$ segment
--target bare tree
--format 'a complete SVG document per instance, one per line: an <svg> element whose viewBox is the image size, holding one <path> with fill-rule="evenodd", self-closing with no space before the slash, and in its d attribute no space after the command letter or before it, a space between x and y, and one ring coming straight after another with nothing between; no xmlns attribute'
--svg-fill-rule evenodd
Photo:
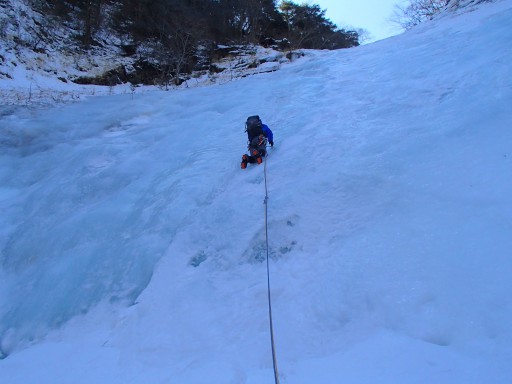
<svg viewBox="0 0 512 384"><path fill-rule="evenodd" d="M406 4L395 4L393 13L390 19L391 22L398 25L403 28L409 29L425 21L430 20L446 6L449 0L411 0Z"/></svg>
<svg viewBox="0 0 512 384"><path fill-rule="evenodd" d="M357 32L340 29L328 19L324 16L326 11L321 9L319 5L311 5L305 4L299 5L291 1L282 1L280 4L280 9L282 16L286 23L288 28L288 35L287 37L291 44L292 49L300 48L315 49L334 49L345 48L359 45Z"/></svg>
<svg viewBox="0 0 512 384"><path fill-rule="evenodd" d="M79 4L81 12L80 12L82 20L83 26L83 30L82 41L85 47L89 47L93 41L93 35L96 30L99 26L101 21L102 11L102 0L81 0Z"/></svg>

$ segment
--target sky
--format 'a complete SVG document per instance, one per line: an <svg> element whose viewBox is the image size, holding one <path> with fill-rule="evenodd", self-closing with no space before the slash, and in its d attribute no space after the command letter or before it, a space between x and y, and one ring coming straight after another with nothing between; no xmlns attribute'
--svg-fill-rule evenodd
<svg viewBox="0 0 512 384"><path fill-rule="evenodd" d="M0 374L0 384L80 384L258 384L274 382L269 330L265 236L268 232L270 279L277 363L282 384L340 383L423 384L510 384L512 380L511 350L512 286L512 203L510 106L512 102L511 0L502 0L456 17L443 18L388 40L352 49L329 51L307 51L305 56L272 71L212 86L129 94L87 97L81 102L2 108L0 115ZM245 118L258 113L274 134L274 145L263 165L240 169L241 155L246 152ZM268 228L266 232L264 204L268 189ZM16 82L21 70L1 83Z"/></svg>
<svg viewBox="0 0 512 384"><path fill-rule="evenodd" d="M357 1L347 0L311 0L309 3L320 5L321 9L327 9L326 16L340 28L348 26L356 28L362 28L366 30L370 33L370 41L375 41L400 33L400 29L393 25L388 20L393 11L394 4L399 3L399 0L361 0Z"/></svg>

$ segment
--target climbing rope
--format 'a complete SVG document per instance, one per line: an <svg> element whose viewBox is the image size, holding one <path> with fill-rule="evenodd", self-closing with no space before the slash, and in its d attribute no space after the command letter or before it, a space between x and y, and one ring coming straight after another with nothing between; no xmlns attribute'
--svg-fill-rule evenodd
<svg viewBox="0 0 512 384"><path fill-rule="evenodd" d="M273 363L275 382L275 384L279 384L279 378L275 348L274 336L272 316L270 281L269 254L268 227L268 200L267 177L266 166L268 155L268 151L267 149L265 155L264 170L264 174L265 196L264 202L265 210L265 228L266 250L267 281L268 300L269 318L270 333L271 339L271 344Z"/></svg>

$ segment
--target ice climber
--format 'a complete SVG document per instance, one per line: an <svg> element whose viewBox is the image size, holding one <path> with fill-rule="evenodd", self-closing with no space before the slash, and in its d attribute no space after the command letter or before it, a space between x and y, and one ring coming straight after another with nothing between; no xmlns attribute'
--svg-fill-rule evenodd
<svg viewBox="0 0 512 384"><path fill-rule="evenodd" d="M254 163L261 164L266 154L266 148L267 140L271 147L274 145L273 138L273 133L267 125L263 123L258 115L248 117L246 123L246 130L248 137L248 147L249 155L245 154L242 157L241 168L245 169L248 163Z"/></svg>

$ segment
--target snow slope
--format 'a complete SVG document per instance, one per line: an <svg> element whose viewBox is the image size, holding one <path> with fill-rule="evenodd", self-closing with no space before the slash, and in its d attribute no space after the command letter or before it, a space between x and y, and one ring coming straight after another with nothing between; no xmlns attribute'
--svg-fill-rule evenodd
<svg viewBox="0 0 512 384"><path fill-rule="evenodd" d="M42 110L26 109L5 110L0 118L0 229L1 268L0 285L1 383L264 383L273 381L268 323L263 208L263 167L238 168L245 145L243 122L248 115L259 113L275 133L276 143L267 162L272 298L278 364L282 383L510 383L512 379L511 283L512 205L510 106L512 101L511 0L482 5L474 12L449 16L423 25L405 34L355 49L332 52L315 52L275 73L259 75L220 86L179 91L91 98L81 103Z"/></svg>

